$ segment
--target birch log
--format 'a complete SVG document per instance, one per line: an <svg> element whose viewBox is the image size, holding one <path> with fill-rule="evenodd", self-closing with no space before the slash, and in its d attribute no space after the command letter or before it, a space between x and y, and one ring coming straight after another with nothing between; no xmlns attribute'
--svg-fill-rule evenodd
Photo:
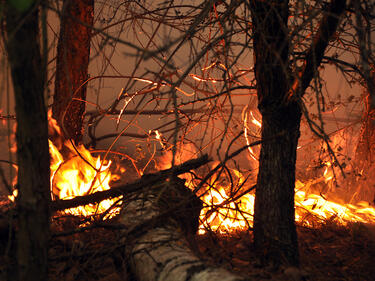
<svg viewBox="0 0 375 281"><path fill-rule="evenodd" d="M198 228L198 219L202 204L184 184L181 179L167 181L150 188L148 192L132 196L125 202L120 216L121 223L125 225L128 230L124 232L126 241L126 254L132 271L139 281L209 281L230 281L251 280L251 279L239 276L224 269L206 265L203 261L193 254L186 239L190 235L194 235Z"/></svg>

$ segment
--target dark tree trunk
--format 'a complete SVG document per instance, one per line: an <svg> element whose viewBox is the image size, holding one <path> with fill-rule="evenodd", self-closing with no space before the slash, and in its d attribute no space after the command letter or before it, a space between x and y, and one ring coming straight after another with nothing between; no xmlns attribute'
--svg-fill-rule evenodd
<svg viewBox="0 0 375 281"><path fill-rule="evenodd" d="M359 138L355 153L355 165L356 171L355 176L349 185L349 194L355 194L355 198L349 198L356 200L373 201L375 202L374 190L375 180L373 176L375 171L375 109L372 105L371 101L373 93L369 92L365 101L365 106ZM366 87L368 91L371 87Z"/></svg>
<svg viewBox="0 0 375 281"><path fill-rule="evenodd" d="M375 66L370 63L372 54L370 53L369 46L371 33L369 24L366 20L362 18L361 7L360 1L355 1L354 6L356 13L356 28L359 45L359 51L361 62L361 68L366 88L367 94L365 101L365 105L362 125L356 151L355 159L357 174L362 176L358 180L364 182L351 185L351 187L357 191L358 200L367 200L374 199L374 189L368 187L374 186L375 182L372 175L374 174L375 170ZM358 190L359 187L363 190Z"/></svg>
<svg viewBox="0 0 375 281"><path fill-rule="evenodd" d="M256 250L262 262L277 265L281 263L292 265L299 265L298 245L295 224L294 205L295 170L296 152L299 135L299 127L301 116L301 109L299 104L304 93L317 71L329 42L336 30L341 16L345 10L347 0L332 0L326 10L310 47L306 52L304 64L301 71L292 75L288 61L289 49L289 37L287 24L289 11L287 0L255 0L250 1L254 34L255 73L257 85L259 109L262 114L262 145L260 155L255 204L254 219L254 242ZM292 77L297 77L293 82Z"/></svg>
<svg viewBox="0 0 375 281"><path fill-rule="evenodd" d="M86 86L84 83L88 78L88 69L90 49L91 30L90 27L93 23L94 7L94 0L88 0L76 1L72 0L64 0L61 18L60 33L58 42L54 99L52 108L53 110L53 116L63 130L65 139L72 139L77 143L81 141L82 135L83 114L85 110Z"/></svg>
<svg viewBox="0 0 375 281"><path fill-rule="evenodd" d="M19 194L17 198L18 218L17 247L18 271L18 280L47 280L48 259L49 223L50 179L50 166L48 144L48 128L46 108L44 98L45 76L45 68L41 57L39 41L40 37L39 33L38 6L34 5L23 13L8 4L6 14L6 24L7 38L6 45L11 71L15 95L17 123L16 139L17 141L18 185Z"/></svg>
<svg viewBox="0 0 375 281"><path fill-rule="evenodd" d="M259 109L262 114L262 137L263 143L261 147L255 204L254 229L254 243L262 262L275 264L286 263L297 266L299 261L297 238L294 217L294 195L296 151L299 134L299 127L301 116L300 106L295 102L286 104L284 99L288 92L290 76L288 58L289 50L287 21L288 17L288 1L273 1L252 1L252 18L254 33L255 72L257 83Z"/></svg>

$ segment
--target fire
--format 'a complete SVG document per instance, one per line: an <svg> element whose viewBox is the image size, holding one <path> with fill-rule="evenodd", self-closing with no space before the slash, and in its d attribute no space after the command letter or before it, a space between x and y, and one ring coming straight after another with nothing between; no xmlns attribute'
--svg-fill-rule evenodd
<svg viewBox="0 0 375 281"><path fill-rule="evenodd" d="M333 220L342 225L346 225L349 223L359 222L364 223L375 223L375 208L371 206L366 202L360 202L356 204L343 204L325 199L322 195L312 193L308 194L305 191L310 185L328 181L332 179L332 173L325 171L321 177L304 183L297 180L295 186L295 220L300 224L309 227L313 227L315 222L323 222L327 220ZM227 233L236 230L247 229L253 225L254 203L255 197L253 193L248 193L235 200L231 199L226 190L229 190L224 186L213 186L200 197L205 204L200 216L201 222L199 233L204 234L208 229L222 233ZM240 181L242 176L239 173Z"/></svg>
<svg viewBox="0 0 375 281"><path fill-rule="evenodd" d="M110 182L116 179L118 175L113 175L110 170L111 161L101 159L100 156L94 157L83 145L75 146L69 141L64 143L64 154L60 153L62 146L60 139L61 131L49 113L50 126L58 136L54 142L50 140L49 145L51 160L51 194L53 198L66 199L110 189ZM247 192L244 186L245 176L235 169L230 169L233 184L238 187L235 193L230 184L213 176L205 186L205 190L199 191L199 196L204 203L200 216L201 225L198 233L202 234L209 230L225 233L249 228L253 226L254 203L255 197L253 193ZM295 184L295 218L298 223L308 227L313 227L316 222L323 222L327 220L333 220L343 225L353 222L370 223L375 223L375 208L364 202L360 202L354 205L335 202L328 200L321 195L309 192L311 186L318 184L331 184L334 179L332 163L327 161L321 176L304 182L297 180ZM119 212L119 207L113 208L118 199L112 199L103 201L96 205L88 205L65 210L68 214L87 216L105 214L104 218L111 217ZM176 165L196 156L197 150L192 146L186 145L176 151ZM245 138L248 143L247 133L251 129L247 124L247 120L258 130L261 126L261 122L255 118L254 114L250 112L243 115L245 126ZM166 153L164 157L158 160L158 169L170 168L171 153ZM187 184L193 191L195 186L194 178L184 175L187 180ZM162 135L155 130L155 138L162 142ZM10 198L17 196L17 190ZM252 159L256 160L251 150Z"/></svg>
<svg viewBox="0 0 375 281"><path fill-rule="evenodd" d="M64 144L69 150L69 156L65 159L53 143L49 141L51 160L51 183L52 195L62 199L70 199L78 196L90 194L96 192L110 189L110 181L116 178L109 170L112 161L104 161L97 157L92 156L90 152L82 145L78 145L75 149L69 141ZM97 205L87 205L65 210L65 212L75 215L91 216L97 214L101 214L107 212L117 200L109 199L101 202ZM119 208L113 208L106 217L110 217L119 212Z"/></svg>
<svg viewBox="0 0 375 281"><path fill-rule="evenodd" d="M254 200L255 198L253 194L245 194L240 199L233 201L230 198L227 194L224 187L219 187L217 190L209 189L206 194L201 197L201 199L204 203L204 207L200 215L201 224L199 230L199 234L204 234L207 229L224 233L239 229L246 229L252 225L253 218Z"/></svg>
<svg viewBox="0 0 375 281"><path fill-rule="evenodd" d="M318 222L323 222L329 220L333 220L342 225L355 222L368 223L375 223L375 208L363 201L356 204L348 204L331 201L323 197L323 195L310 192L310 187L318 184L322 184L332 186L335 178L331 161L327 161L324 165L324 170L321 176L304 182L297 180L295 184L295 220L300 224L308 227L312 227ZM230 187L225 185L219 184L213 180L207 186L207 191L203 193L200 197L205 204L200 216L201 223L199 233L203 234L209 229L215 231L226 233L240 229L247 229L253 225L253 219L255 195L252 193L247 193L237 198L229 193ZM245 106L242 113L242 119L244 126L244 136L247 144L251 144L250 135L257 135L262 124L255 116L254 113ZM237 171L231 170L239 182L236 186L240 186L244 179L243 175ZM250 161L255 161L257 164L257 157L249 145ZM194 189L192 182L190 187Z"/></svg>
<svg viewBox="0 0 375 281"><path fill-rule="evenodd" d="M212 176L201 191L200 189L197 194L203 202L203 208L200 215L200 221L199 234L204 234L209 230L221 233L229 233L238 230L245 230L253 226L253 220L255 196L253 192L245 192L250 189L248 184L244 185L246 176L236 169L229 169L234 187L225 180L225 176L221 175L219 179L217 175ZM339 203L325 199L322 195L311 192L312 187L319 184L327 185L331 185L334 179L333 166L331 162L327 161L324 165L321 176L303 182L298 179L295 183L295 220L300 224L309 227L313 227L316 223L328 220L333 220L342 225L346 225L353 222L370 223L375 223L375 208L364 202L360 202L356 205ZM196 157L197 151L192 145L187 144L178 147L175 156L175 163L179 164L189 159ZM172 152L167 152L157 161L159 169L166 169L171 167L172 157ZM200 183L193 180L189 173L181 176L186 179L186 183L189 188L193 190ZM251 121L257 128L258 126L255 121ZM212 168L220 163L214 163ZM253 116L251 120L257 120Z"/></svg>
<svg viewBox="0 0 375 281"><path fill-rule="evenodd" d="M54 133L54 141L49 140L49 148L51 160L50 168L51 172L51 196L63 200L110 189L110 182L118 177L110 172L111 161L101 160L100 156L95 157L82 145L75 146L69 141L65 141L64 146L61 145L61 130L57 124L56 120L52 118L52 114L50 110L48 113L50 132ZM111 217L115 214L119 213L119 207L112 208L117 199L108 199L96 204L86 205L64 210L64 212L74 215L88 216L97 215L106 213L105 218ZM56 145L63 147L64 155L59 151L61 150Z"/></svg>
<svg viewBox="0 0 375 281"><path fill-rule="evenodd" d="M111 161L101 160L100 156L94 157L83 145L75 146L69 141L65 141L64 145L62 145L61 138L61 130L57 124L56 120L52 118L52 113L50 110L48 113L50 137L54 139L49 141L49 148L51 160L50 167L51 175L50 179L51 195L53 199L70 199L76 197L110 189L110 182L117 179L117 175L112 174L110 171ZM119 212L119 207L113 206L118 199L108 199L97 204L93 204L64 210L64 212L70 214L90 217L90 216L103 214L103 220L112 217ZM18 194L18 190L16 188L8 198L13 201ZM63 147L64 156L60 151Z"/></svg>

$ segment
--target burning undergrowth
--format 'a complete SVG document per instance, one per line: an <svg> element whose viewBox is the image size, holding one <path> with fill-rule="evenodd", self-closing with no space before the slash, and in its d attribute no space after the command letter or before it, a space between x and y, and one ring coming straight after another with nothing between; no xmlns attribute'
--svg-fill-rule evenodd
<svg viewBox="0 0 375 281"><path fill-rule="evenodd" d="M234 231L251 229L253 224L254 192L256 181L258 149L250 146L260 132L261 123L257 114L245 107L242 116L244 124L244 134L248 149L248 160L253 170L241 170L240 165L233 165L226 161L222 162L214 161L207 166L181 176L186 180L186 185L202 200L204 205L200 217L199 233L203 234L207 232L230 233ZM304 226L313 227L325 221L334 221L344 226L350 223L375 223L375 208L367 201L346 202L336 195L340 189L336 188L338 184L347 180L340 175L340 167L328 156L320 157L320 168L313 173L305 173L304 177L297 180L295 190L295 200L296 222ZM114 169L106 152L103 158L94 155L82 145L75 146L70 140L63 142L61 138L61 130L49 113L51 139L49 142L51 158L51 193L52 199L66 200L110 189L112 183L120 178L119 173L126 174L124 167ZM192 144L179 144L176 151L172 152L172 146L166 147L161 157L157 157L147 161L146 167L151 161L155 163L155 170L161 170L170 168L174 156L174 164L177 165L200 155L200 151ZM110 218L119 213L121 198L103 200L98 204L91 204L65 210L63 213L85 217L96 217L100 219ZM348 155L349 151L343 152L345 137L339 135L332 138L331 145L337 151L342 153L337 155ZM132 163L139 177L144 173L144 169L137 169L134 159ZM162 135L158 134L157 141L161 142Z"/></svg>
<svg viewBox="0 0 375 281"><path fill-rule="evenodd" d="M321 276L320 271L323 266L333 280L339 280L344 275L348 278L364 280L373 273L369 267L370 262L374 257L373 230L371 224L375 223L375 210L369 201L351 201L352 195L346 202L337 195L338 191L344 193L346 189L341 190L336 187L347 180L340 175L340 166L327 152L328 148L320 145L321 153L315 163L315 168L307 165L304 174L298 173L295 190L295 208L301 248L302 263L307 275L317 276L314 280L325 280L325 276ZM241 169L241 165L229 158L223 161L214 161L206 166L182 175L187 185L204 203L200 218L198 249L209 261L242 272L249 270L249 275L267 278L276 274L258 268L253 254L251 232L253 222L254 192L256 181L258 147L249 147L245 149L251 170ZM114 261L123 258L120 249L125 246L116 241L116 232L98 231L98 227L113 228L119 227L111 222L103 224L102 220L114 217L120 210L119 204L122 199L119 198L72 209L68 209L54 218L53 228L55 236L52 248L53 272L58 276L83 277L104 257L108 263L105 268L117 276L123 268ZM102 153L105 157L96 156L83 146L61 141L61 132L54 120L50 117L50 125L54 132L50 142L51 164L51 195L54 200L60 199L65 200L110 189L113 184L119 177L129 173L129 169L113 169L113 160L108 160L107 153ZM200 155L201 151L194 146L179 144L173 155L172 146L166 147L161 156L150 158L144 166L155 163L154 171L170 169L173 157L175 166ZM246 142L249 146L256 141L261 125L256 113L249 111L242 118L246 124L244 132ZM341 141L348 136L332 138L330 145L345 158L338 159L341 164L349 161ZM135 167L133 173L141 177L145 170ZM106 270L97 272L96 278L106 278ZM79 262L71 264L67 260L77 256ZM353 196L360 187L350 187ZM98 233L103 236L103 241L98 242ZM320 258L323 254L326 263L322 264ZM349 171L350 165L343 167L345 172ZM284 278L285 273L279 272L280 278ZM83 260L87 269L81 268ZM354 259L347 258L349 252ZM130 161L134 167L137 161ZM112 250L117 253L112 257ZM87 262L91 257L93 263ZM91 272L89 279L94 277ZM330 262L333 258L336 263Z"/></svg>

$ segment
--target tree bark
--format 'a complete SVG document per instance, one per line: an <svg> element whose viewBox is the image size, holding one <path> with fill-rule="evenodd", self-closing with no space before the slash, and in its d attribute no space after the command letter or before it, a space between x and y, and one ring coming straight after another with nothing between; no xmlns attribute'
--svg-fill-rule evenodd
<svg viewBox="0 0 375 281"><path fill-rule="evenodd" d="M355 198L351 197L350 200L361 201L371 201L375 202L375 197L374 188L375 180L373 176L375 171L375 109L372 104L371 100L375 93L370 92L371 87L367 87L368 92L365 101L365 105L359 137L355 153L355 172L354 176L350 182L348 193L355 194Z"/></svg>
<svg viewBox="0 0 375 281"><path fill-rule="evenodd" d="M90 48L91 31L90 27L93 23L94 9L94 0L88 0L76 1L70 0L64 0L61 18L59 40L58 40L54 99L52 108L53 112L53 116L63 130L65 139L72 139L77 143L81 141L82 137L83 115L85 111L86 87L84 83L88 78L88 71Z"/></svg>
<svg viewBox="0 0 375 281"><path fill-rule="evenodd" d="M192 194L179 178L172 181L161 182L140 195L128 197L124 205L120 220L128 230L123 233L126 240L126 253L132 271L139 281L151 281L155 280L166 281L181 281L185 280L198 281L231 281L250 280L222 269L205 265L200 259L195 256L189 247L189 243L185 239L186 235L194 235L198 227L199 212L202 205L196 197L192 197ZM181 200L190 200L196 202L189 205L181 205ZM184 215L176 215L179 213Z"/></svg>
<svg viewBox="0 0 375 281"><path fill-rule="evenodd" d="M284 263L295 265L299 264L297 237L294 218L294 192L296 151L299 135L299 127L301 116L301 110L296 102L284 104L284 98L289 89L290 72L288 58L289 53L288 32L287 24L289 12L288 7L289 1L280 0L274 1L258 1L252 1L252 18L254 34L255 75L257 80L258 100L258 107L262 115L262 139L267 141L262 144L261 148L255 201L254 224L254 242L256 250L262 262L275 264Z"/></svg>
<svg viewBox="0 0 375 281"><path fill-rule="evenodd" d="M351 185L351 189L355 189L357 196L357 200L366 200L374 199L374 189L368 187L374 185L375 183L372 176L375 170L375 87L375 66L369 62L373 61L372 55L369 49L370 33L370 27L368 22L362 18L361 7L360 1L355 1L354 6L356 14L356 28L359 45L359 51L361 62L361 69L365 85L366 93L366 97L364 103L365 106L359 138L356 150L355 159L357 174L362 176L358 180L363 182ZM367 22L366 26L363 24Z"/></svg>
<svg viewBox="0 0 375 281"><path fill-rule="evenodd" d="M48 146L48 128L46 108L44 98L45 76L45 65L42 61L39 40L40 40L38 14L39 7L35 4L23 12L9 4L6 11L6 26L7 36L6 45L11 71L15 96L17 128L16 134L17 146L18 176L18 194L17 198L18 224L17 240L18 280L47 280L48 258L49 223L50 179L50 162Z"/></svg>
<svg viewBox="0 0 375 281"><path fill-rule="evenodd" d="M292 265L299 265L298 245L295 224L294 199L296 150L300 133L299 129L301 117L301 99L314 76L315 76L329 42L336 31L340 18L346 8L346 0L332 0L322 19L318 30L313 39L312 44L306 53L304 65L299 73L292 75L289 63L289 33L288 29L289 1L285 0L274 0L270 1L256 0L250 2L254 35L255 77L257 81L258 107L262 115L262 140L267 140L262 143L260 155L254 214L254 244L260 260L264 263L276 265L282 263Z"/></svg>

